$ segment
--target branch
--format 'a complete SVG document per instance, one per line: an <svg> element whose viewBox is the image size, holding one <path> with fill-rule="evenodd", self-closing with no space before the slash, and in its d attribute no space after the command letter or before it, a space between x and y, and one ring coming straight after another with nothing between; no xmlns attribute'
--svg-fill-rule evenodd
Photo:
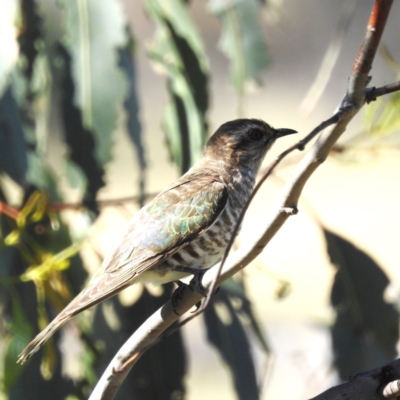
<svg viewBox="0 0 400 400"><path fill-rule="evenodd" d="M365 38L354 64L346 96L338 112L331 118L323 123L314 130L304 139L281 154L266 171L261 181L256 187L252 197L266 178L284 157L296 149L300 150L318 133L328 125L336 123L331 129L324 131L300 163L289 180L284 187L280 202L274 214L261 235L252 245L243 246L233 254L228 256L235 234L233 233L219 267L210 269L203 277L203 286L209 290L208 302L213 289L249 264L264 248L284 223L290 215L296 214L298 201L305 184L312 174L326 159L332 147L345 130L348 124L364 104L366 99L366 86L373 59L383 31L390 8L392 0L376 0L372 11ZM142 325L128 340L122 347L110 363L94 390L89 400L111 400L132 367L144 352L158 341L168 336L174 329L164 332L179 318L169 301L145 321ZM185 313L201 300L201 295L185 289L176 308L180 315ZM234 230L237 231L248 205L247 204ZM190 317L183 322L190 321Z"/></svg>
<svg viewBox="0 0 400 400"><path fill-rule="evenodd" d="M17 219L19 214L19 210L13 207L2 201L0 201L0 215L2 214L6 215L11 218L16 220Z"/></svg>
<svg viewBox="0 0 400 400"><path fill-rule="evenodd" d="M337 400L350 399L375 400L387 398L388 399L394 399L400 396L399 382L400 376L400 358L398 360L379 368L351 377L349 381L341 385L331 388L323 393L309 400Z"/></svg>
<svg viewBox="0 0 400 400"><path fill-rule="evenodd" d="M379 88L372 87L372 88L367 89L365 97L366 97L366 102L369 103L376 100L378 96L379 97L388 94L393 93L400 90L400 81L399 81L392 83Z"/></svg>
<svg viewBox="0 0 400 400"><path fill-rule="evenodd" d="M348 95L356 104L362 105L365 93L365 89L368 81L368 76L371 69L374 58L388 17L393 0L375 0L371 13L364 40L353 65L352 73L349 80Z"/></svg>

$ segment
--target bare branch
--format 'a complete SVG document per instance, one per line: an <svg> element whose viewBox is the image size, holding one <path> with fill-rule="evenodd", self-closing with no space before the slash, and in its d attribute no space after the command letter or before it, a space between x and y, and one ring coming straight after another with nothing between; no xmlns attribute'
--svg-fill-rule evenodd
<svg viewBox="0 0 400 400"><path fill-rule="evenodd" d="M353 65L352 73L349 80L348 95L357 104L361 104L364 97L369 73L371 69L373 60L375 56L390 10L393 0L375 0L367 27L367 29L364 40Z"/></svg>
<svg viewBox="0 0 400 400"><path fill-rule="evenodd" d="M400 359L399 359L391 363L373 370L351 377L349 381L341 385L331 388L325 392L311 399L312 400L336 400L351 399L376 400L386 398L390 399L398 398L400 392L397 379L400 379Z"/></svg>
<svg viewBox="0 0 400 400"><path fill-rule="evenodd" d="M379 88L375 88L375 87L367 89L366 94L366 102L369 103L376 100L378 96L379 97L388 94L393 93L400 90L400 81L399 81L392 83Z"/></svg>

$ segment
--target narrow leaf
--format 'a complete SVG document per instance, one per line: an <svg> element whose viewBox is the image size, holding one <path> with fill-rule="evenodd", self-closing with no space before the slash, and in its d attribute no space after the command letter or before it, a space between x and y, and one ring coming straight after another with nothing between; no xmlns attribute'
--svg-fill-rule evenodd
<svg viewBox="0 0 400 400"><path fill-rule="evenodd" d="M346 240L326 230L325 232L329 255L332 262L338 269L334 281L331 294L331 304L335 308L337 316L335 323L331 329L333 346L335 357L335 363L342 379L347 379L351 375L361 371L372 369L385 364L394 359L397 353L396 346L399 335L399 314L392 305L384 301L384 292L389 283L389 279L377 263L365 253Z"/></svg>
<svg viewBox="0 0 400 400"><path fill-rule="evenodd" d="M37 6L35 0L21 0L21 11L23 23L22 32L18 39L21 53L24 57L24 61L22 68L28 79L32 77L35 59L39 52L38 48L40 47L41 30L40 28L41 20L36 10Z"/></svg>
<svg viewBox="0 0 400 400"><path fill-rule="evenodd" d="M368 134L375 137L384 137L400 131L400 116L398 110L400 106L400 94L396 92L392 94L378 98L375 102L373 102L366 107L364 113L364 121ZM400 79L400 64L393 56L387 46L382 45L380 53L388 67L397 73L397 79Z"/></svg>
<svg viewBox="0 0 400 400"><path fill-rule="evenodd" d="M222 26L222 31L220 43L220 47L231 61L231 79L235 87L239 94L244 94L245 90L245 85L250 82L261 83L260 75L269 66L269 60L266 44L262 32L259 18L260 12L262 6L258 0L210 0L209 5L210 11L220 19Z"/></svg>
<svg viewBox="0 0 400 400"><path fill-rule="evenodd" d="M204 313L204 318L206 326L208 340L214 345L229 368L232 375L232 379L239 399L244 400L254 400L259 399L259 395L257 383L254 363L251 355L250 346L246 333L237 316L234 310L227 294L223 288L220 288L218 295L213 298L211 303Z"/></svg>
<svg viewBox="0 0 400 400"><path fill-rule="evenodd" d="M126 44L125 22L122 13L121 6L117 0L102 1L92 0L62 0L61 3L65 10L66 32L64 43L72 59L71 69L75 87L74 104L82 111L82 119L84 128L91 131L95 134L95 154L100 166L111 160L113 143L111 135L116 126L119 108L122 104L127 92L126 79L118 64L118 48Z"/></svg>
<svg viewBox="0 0 400 400"><path fill-rule="evenodd" d="M12 291L11 293L12 301L12 318L7 325L7 329L9 333L9 336L6 340L6 347L4 361L4 374L3 379L4 389L8 391L22 372L22 368L16 362L17 357L23 349L29 342L32 335L32 328L26 319L19 299L16 293Z"/></svg>
<svg viewBox="0 0 400 400"><path fill-rule="evenodd" d="M158 71L162 71L168 78L168 88L170 95L170 102L166 108L163 124L172 160L178 165L183 173L201 157L203 146L205 142L207 125L205 118L205 113L208 107L207 80L207 68L202 43L188 12L186 4L181 0L150 0L144 3L149 16L155 21L157 28L155 38L149 47L149 54Z"/></svg>
<svg viewBox="0 0 400 400"><path fill-rule="evenodd" d="M4 94L0 101L0 169L6 173L16 182L22 186L26 185L27 160L26 147L22 123L18 106L13 95L10 86Z"/></svg>
<svg viewBox="0 0 400 400"><path fill-rule="evenodd" d="M246 294L244 282L240 277L236 276L235 279L231 278L224 282L222 286L229 296L231 300L235 301L235 311L242 317L246 326L257 340L260 346L266 355L270 354L271 350L264 333L262 327L253 311L252 304Z"/></svg>
<svg viewBox="0 0 400 400"><path fill-rule="evenodd" d="M146 155L142 139L142 129L139 117L139 105L137 95L136 73L134 59L134 45L131 33L129 31L129 36L130 40L126 46L120 50L120 63L121 67L125 72L128 79L129 85L128 95L124 103L127 114L127 123L128 133L131 140L135 147L140 172L139 185L139 203L142 207L144 204L145 188L145 171L147 167Z"/></svg>
<svg viewBox="0 0 400 400"><path fill-rule="evenodd" d="M398 92L387 96L379 98L373 103L370 104L366 109L364 113L364 121L369 135L377 137L384 137L400 131L400 115L398 111L400 106L400 95Z"/></svg>
<svg viewBox="0 0 400 400"><path fill-rule="evenodd" d="M91 210L96 211L96 195L100 188L104 186L104 170L103 165L96 156L96 144L93 132L85 128L82 121L82 111L73 102L75 95L75 87L72 79L71 70L71 59L68 53L62 47L59 52L64 59L64 64L65 68L64 73L62 107L62 113L64 121L65 131L65 139L70 151L70 159L76 166L69 165L69 179L72 175L71 170L75 172L75 179L72 183L78 186L85 186L83 203Z"/></svg>

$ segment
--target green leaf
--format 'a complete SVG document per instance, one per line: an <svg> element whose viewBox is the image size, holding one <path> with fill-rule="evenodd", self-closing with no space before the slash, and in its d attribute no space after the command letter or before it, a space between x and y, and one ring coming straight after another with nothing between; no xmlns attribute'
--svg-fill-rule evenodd
<svg viewBox="0 0 400 400"><path fill-rule="evenodd" d="M235 87L239 94L244 94L246 83L251 82L260 83L260 75L269 66L269 60L266 44L262 32L259 18L261 10L261 3L257 0L211 0L209 3L209 10L220 19L222 26L222 31L220 43L220 47L231 61L231 79Z"/></svg>
<svg viewBox="0 0 400 400"><path fill-rule="evenodd" d="M41 20L38 14L36 2L35 0L28 1L21 1L21 8L22 20L23 25L22 32L18 39L20 46L20 51L23 59L22 68L28 79L32 77L36 57L39 52L39 48L42 47L41 36Z"/></svg>
<svg viewBox="0 0 400 400"><path fill-rule="evenodd" d="M32 328L26 319L17 294L13 291L11 291L12 305L12 319L6 324L9 334L5 341L4 373L3 380L4 390L8 391L15 382L22 371L21 366L16 363L19 354L29 342L32 335Z"/></svg>
<svg viewBox="0 0 400 400"><path fill-rule="evenodd" d="M346 379L350 376L361 371L372 369L385 364L394 359L397 353L396 346L399 335L399 314L392 304L388 304L384 299L384 292L389 283L389 279L378 264L368 255L346 240L328 231L324 230L331 262L338 268L334 281L331 294L331 304L335 308L337 316L335 323L331 329L333 349L335 356L335 363L342 379Z"/></svg>
<svg viewBox="0 0 400 400"><path fill-rule="evenodd" d="M146 154L142 138L142 129L139 117L139 105L136 92L137 90L135 65L133 57L134 57L134 45L131 33L129 31L129 44L120 50L120 65L125 72L129 82L129 88L128 95L124 103L127 114L127 123L128 133L131 140L135 147L140 172L139 185L139 202L140 206L144 206L145 186L145 172L147 167Z"/></svg>
<svg viewBox="0 0 400 400"><path fill-rule="evenodd" d="M127 92L127 80L118 64L118 48L125 46L127 39L125 29L125 24L120 3L116 0L101 1L95 0L62 0L61 3L65 10L66 33L64 43L72 59L72 73L75 85L74 104L82 111L83 128L94 132L96 145L95 152L98 162L102 165L111 160L113 143L111 135L116 126L119 108L122 104Z"/></svg>
<svg viewBox="0 0 400 400"><path fill-rule="evenodd" d="M22 186L26 186L26 175L28 166L25 141L20 111L10 88L8 88L0 100L0 169L6 173L16 182Z"/></svg>
<svg viewBox="0 0 400 400"><path fill-rule="evenodd" d="M364 113L364 123L367 129L367 133L376 137L384 137L400 131L400 115L398 111L400 106L400 96L399 92L395 92L395 93L385 96L380 97L366 107ZM387 66L397 74L397 79L400 79L400 65L391 53L388 47L384 43L380 48L380 53Z"/></svg>
<svg viewBox="0 0 400 400"><path fill-rule="evenodd" d="M259 399L259 395L256 377L254 362L251 355L250 345L245 331L237 315L225 290L221 287L217 296L213 297L210 306L204 311L204 319L206 326L208 340L214 345L229 368L232 375L232 378L239 400Z"/></svg>
<svg viewBox="0 0 400 400"><path fill-rule="evenodd" d="M207 80L207 66L202 43L188 12L186 4L181 0L150 0L145 2L146 10L157 26L155 38L149 47L149 55L157 69L168 76L168 88L170 95L170 102L166 108L163 123L172 160L184 172L201 157L203 146L205 142L207 126L205 118L205 114L208 107Z"/></svg>
<svg viewBox="0 0 400 400"><path fill-rule="evenodd" d="M67 175L71 184L75 187L84 188L84 192L83 203L92 211L97 211L96 199L97 193L104 185L104 176L105 172L102 164L96 156L96 146L94 134L83 126L82 115L81 109L76 106L73 101L75 94L75 88L71 73L71 56L62 48L60 48L60 56L63 57L64 65L64 78L62 82L63 92L61 105L65 131L65 140L69 150L69 154L70 158L66 164Z"/></svg>
<svg viewBox="0 0 400 400"><path fill-rule="evenodd" d="M17 28L16 24L17 20L19 2L16 0L8 0L1 3L0 22L0 98L3 95L9 83L11 73L17 62L19 49L17 39Z"/></svg>
<svg viewBox="0 0 400 400"><path fill-rule="evenodd" d="M384 137L400 131L400 115L399 111L400 105L400 93L396 92L388 96L380 97L374 102L365 107L364 118L364 122L367 129L367 133L376 137Z"/></svg>
<svg viewBox="0 0 400 400"><path fill-rule="evenodd" d="M246 295L244 282L240 276L235 276L235 278L230 278L221 285L228 294L230 299L235 303L235 310L242 318L242 322L249 331L254 335L262 349L266 355L270 355L270 347L264 334L262 327L253 311L251 302Z"/></svg>

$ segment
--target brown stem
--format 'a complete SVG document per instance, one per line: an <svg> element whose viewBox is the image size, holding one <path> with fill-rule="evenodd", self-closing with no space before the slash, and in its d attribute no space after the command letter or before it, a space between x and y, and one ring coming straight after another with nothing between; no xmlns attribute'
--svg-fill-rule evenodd
<svg viewBox="0 0 400 400"><path fill-rule="evenodd" d="M375 55L388 17L393 0L376 0L371 13L367 28L366 35L353 65L353 73L358 73L367 74L370 72Z"/></svg>
<svg viewBox="0 0 400 400"><path fill-rule="evenodd" d="M349 80L348 95L355 104L361 105L368 79L368 75L371 69L374 58L387 20L393 0L375 0L371 13L364 40L357 55L352 69L352 73Z"/></svg>
<svg viewBox="0 0 400 400"><path fill-rule="evenodd" d="M20 211L4 202L0 201L0 215L3 214L4 214L11 218L15 220L17 219Z"/></svg>
<svg viewBox="0 0 400 400"><path fill-rule="evenodd" d="M366 93L365 98L367 103L369 103L376 100L377 98L378 97L395 92L400 90L400 81L399 81L392 83L379 88L377 88L373 87L366 90Z"/></svg>

